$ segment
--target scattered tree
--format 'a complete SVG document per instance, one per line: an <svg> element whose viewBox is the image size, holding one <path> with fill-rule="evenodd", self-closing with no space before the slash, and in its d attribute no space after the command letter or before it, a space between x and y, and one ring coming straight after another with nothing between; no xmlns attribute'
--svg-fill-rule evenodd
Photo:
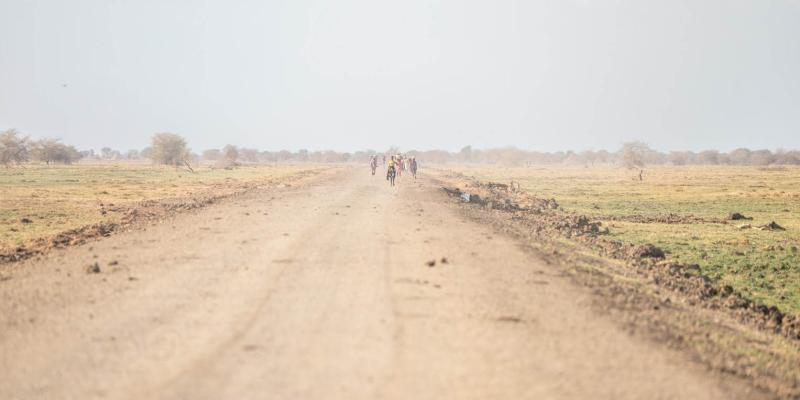
<svg viewBox="0 0 800 400"><path fill-rule="evenodd" d="M751 152L749 159L749 164L763 166L771 164L774 162L775 158L772 153L768 150L758 150Z"/></svg>
<svg viewBox="0 0 800 400"><path fill-rule="evenodd" d="M29 157L29 145L27 137L21 137L16 129L10 129L0 133L0 163L7 167L12 164L19 164L28 161Z"/></svg>
<svg viewBox="0 0 800 400"><path fill-rule="evenodd" d="M298 151L297 156L297 160L303 162L309 161L308 160L309 158L309 154L308 150L304 149L302 149Z"/></svg>
<svg viewBox="0 0 800 400"><path fill-rule="evenodd" d="M152 159L153 150L152 147L148 147L150 146L143 148L140 152L140 157L144 159Z"/></svg>
<svg viewBox="0 0 800 400"><path fill-rule="evenodd" d="M33 159L48 164L55 162L66 164L70 164L80 159L82 155L72 146L68 146L60 142L59 139L44 138L32 143L31 152Z"/></svg>
<svg viewBox="0 0 800 400"><path fill-rule="evenodd" d="M468 163L473 161L473 155L472 146L468 145L464 147L459 151L458 156L459 161Z"/></svg>
<svg viewBox="0 0 800 400"><path fill-rule="evenodd" d="M236 146L235 146L228 144L222 150L222 154L225 159L231 162L236 162L239 157L239 152Z"/></svg>
<svg viewBox="0 0 800 400"><path fill-rule="evenodd" d="M630 169L639 168L643 168L645 165L645 159L648 153L652 151L647 145L641 142L630 142L623 144L622 153L622 161L625 166Z"/></svg>
<svg viewBox="0 0 800 400"><path fill-rule="evenodd" d="M250 148L240 148L239 151L239 157L242 161L247 162L255 163L259 161L259 154L258 150Z"/></svg>
<svg viewBox="0 0 800 400"><path fill-rule="evenodd" d="M133 149L129 149L125 154L125 158L129 160L137 160L141 158L141 156L139 150Z"/></svg>
<svg viewBox="0 0 800 400"><path fill-rule="evenodd" d="M792 164L796 165L800 165L800 151L789 151L782 149L778 149L774 155L776 164L781 164L788 165Z"/></svg>
<svg viewBox="0 0 800 400"><path fill-rule="evenodd" d="M578 159L582 159L585 164L588 164L593 166L598 159L597 153L593 151L589 150L590 151L585 151L581 153L578 157Z"/></svg>
<svg viewBox="0 0 800 400"><path fill-rule="evenodd" d="M97 158L93 149L88 149L90 150L85 150L79 151L79 153L82 159L92 159Z"/></svg>
<svg viewBox="0 0 800 400"><path fill-rule="evenodd" d="M716 165L720 163L720 153L715 150L708 150L698 153L698 161L702 164Z"/></svg>
<svg viewBox="0 0 800 400"><path fill-rule="evenodd" d="M214 161L218 160L221 156L221 153L219 149L209 149L202 152L202 159L205 160L210 161Z"/></svg>
<svg viewBox="0 0 800 400"><path fill-rule="evenodd" d="M667 158L669 162L673 165L679 166L687 164L689 159L687 152L673 151L669 153Z"/></svg>
<svg viewBox="0 0 800 400"><path fill-rule="evenodd" d="M745 165L749 163L750 156L751 150L743 148L739 148L734 150L728 154L728 158L731 164L738 165Z"/></svg>
<svg viewBox="0 0 800 400"><path fill-rule="evenodd" d="M186 164L189 156L189 152L185 140L179 135L172 133L158 133L153 136L151 144L152 152L149 157L155 162L160 164L177 166Z"/></svg>

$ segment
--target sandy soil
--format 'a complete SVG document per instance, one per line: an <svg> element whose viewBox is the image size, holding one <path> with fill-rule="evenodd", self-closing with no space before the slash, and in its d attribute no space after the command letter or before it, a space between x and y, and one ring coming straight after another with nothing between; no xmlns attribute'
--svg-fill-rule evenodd
<svg viewBox="0 0 800 400"><path fill-rule="evenodd" d="M451 199L423 177L416 182L403 175L394 189L365 168L345 171L326 180L300 187L256 191L173 219L143 231L125 233L6 267L0 286L0 398L5 399L378 399L547 399L677 399L752 398L756 395L741 383L721 380L680 354L626 332L592 306L591 294L509 238L458 215ZM85 271L97 261L100 273Z"/></svg>

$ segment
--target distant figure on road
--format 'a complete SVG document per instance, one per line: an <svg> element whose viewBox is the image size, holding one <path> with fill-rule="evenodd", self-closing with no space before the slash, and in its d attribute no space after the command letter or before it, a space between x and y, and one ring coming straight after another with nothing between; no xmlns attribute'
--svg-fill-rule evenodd
<svg viewBox="0 0 800 400"><path fill-rule="evenodd" d="M390 162L394 161L394 166L395 172L397 176L401 176L402 174L402 164L403 160L402 155L398 154L394 156L393 156L391 161Z"/></svg>
<svg viewBox="0 0 800 400"><path fill-rule="evenodd" d="M416 159L414 158L416 157L411 157L409 162L410 166L409 167L414 179L416 179L417 169L418 168Z"/></svg>
<svg viewBox="0 0 800 400"><path fill-rule="evenodd" d="M370 162L371 172L373 176L375 175L377 167L377 155L373 155L370 160Z"/></svg>
<svg viewBox="0 0 800 400"><path fill-rule="evenodd" d="M387 171L387 177L386 179L390 182L391 186L394 186L395 178L397 174L396 161L394 156L393 155L389 161L389 163Z"/></svg>

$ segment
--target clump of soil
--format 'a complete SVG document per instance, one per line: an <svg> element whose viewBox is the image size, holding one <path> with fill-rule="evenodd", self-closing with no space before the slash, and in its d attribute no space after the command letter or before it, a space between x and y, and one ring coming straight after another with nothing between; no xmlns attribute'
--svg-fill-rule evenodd
<svg viewBox="0 0 800 400"><path fill-rule="evenodd" d="M20 222L24 224L29 224L33 222L31 219L24 217L20 219Z"/></svg>
<svg viewBox="0 0 800 400"><path fill-rule="evenodd" d="M101 272L101 270L99 264L96 262L92 264L88 266L87 266L85 270L87 274L97 274Z"/></svg>
<svg viewBox="0 0 800 400"><path fill-rule="evenodd" d="M629 253L630 258L639 259L646 258L663 259L665 258L665 254L663 250L651 244L645 244L641 245L638 245L632 248Z"/></svg>
<svg viewBox="0 0 800 400"><path fill-rule="evenodd" d="M506 184L494 182L482 182L473 180L468 184L469 190L465 192L458 188L443 188L448 194L465 198L467 202L481 205L491 209L510 211L534 211L554 210L560 208L555 199L545 199L536 197L521 191L517 183Z"/></svg>
<svg viewBox="0 0 800 400"><path fill-rule="evenodd" d="M784 314L776 306L768 306L745 298L728 285L717 286L707 277L701 274L700 267L696 264L685 264L672 261L661 261L656 263L646 262L637 264L641 270L658 285L683 294L693 303L699 303L709 308L716 309L728 308L741 320L755 324L758 328L779 334L791 339L800 339L800 320L797 316Z"/></svg>
<svg viewBox="0 0 800 400"><path fill-rule="evenodd" d="M538 232L549 231L555 231L568 237L579 236L592 236L609 232L607 229L601 229L601 223L590 220L587 216L558 212L559 206L555 199L544 199L519 191L515 186L491 182L485 183L473 181L468 184L472 191L466 192L458 188L441 187L449 196L458 197L463 201L489 209L513 213L516 219L529 221L532 229Z"/></svg>
<svg viewBox="0 0 800 400"><path fill-rule="evenodd" d="M742 214L738 212L730 212L727 218L729 220L752 220L752 218L751 217L747 217Z"/></svg>
<svg viewBox="0 0 800 400"><path fill-rule="evenodd" d="M756 227L756 228L761 230L776 231L783 231L786 229L773 221L770 222L770 223Z"/></svg>
<svg viewBox="0 0 800 400"><path fill-rule="evenodd" d="M12 250L0 254L0 262L11 262L25 259L53 248L60 248L75 245L82 244L89 240L94 238L108 236L119 228L119 224L108 222L102 222L75 229L71 229L49 237L35 239L24 246L20 246Z"/></svg>
<svg viewBox="0 0 800 400"><path fill-rule="evenodd" d="M480 187L492 190L497 190L506 192L509 191L509 185L495 182L477 182L472 186L479 187Z"/></svg>
<svg viewBox="0 0 800 400"><path fill-rule="evenodd" d="M554 223L555 227L567 237L580 236L593 236L601 233L601 222L592 222L584 215L568 215L563 218L558 220Z"/></svg>

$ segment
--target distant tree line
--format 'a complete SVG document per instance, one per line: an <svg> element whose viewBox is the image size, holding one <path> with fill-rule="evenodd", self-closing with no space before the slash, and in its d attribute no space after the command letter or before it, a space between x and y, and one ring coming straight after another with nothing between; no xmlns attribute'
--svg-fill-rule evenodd
<svg viewBox="0 0 800 400"><path fill-rule="evenodd" d="M741 148L726 152L708 150L699 152L685 151L659 152L640 142L630 142L624 144L619 150L612 152L604 150L576 152L572 151L542 152L522 150L512 147L480 150L467 146L455 153L437 150L420 152L414 151L407 152L429 162L440 163L479 163L515 166L560 164L577 165L613 164L633 168L641 168L647 165L753 165L757 166L776 165L800 165L800 150L753 150Z"/></svg>
<svg viewBox="0 0 800 400"><path fill-rule="evenodd" d="M53 163L60 163L69 164L80 159L82 155L72 146L66 145L62 143L58 139L46 138L35 140L31 140L27 137L20 135L18 131L11 129L0 133L0 164L7 166L15 164L19 164L33 160L48 164Z"/></svg>
<svg viewBox="0 0 800 400"><path fill-rule="evenodd" d="M204 162L227 168L243 164L297 162L328 163L353 162L368 162L373 154L396 154L401 152L398 148L391 148L383 151L367 150L352 152L318 151L300 150L262 151L252 148L227 145L220 149L207 149L198 154L191 151L183 137L173 133L157 133L151 139L151 145L140 150L134 149L123 152L105 146L98 152L91 150L79 151L57 139L49 138L33 140L13 129L0 133L0 164L7 166L29 162L70 164L81 159L100 160L150 160L158 164L178 166ZM640 142L628 142L615 152L604 150L575 152L571 151L547 152L529 151L511 147L488 149L477 149L467 146L456 152L437 150L418 151L412 150L402 152L427 163L462 163L493 164L514 166L560 164L591 166L597 164L610 164L633 168L642 168L646 165L800 165L800 150L753 150L741 148L726 152L708 150L699 152L685 151L659 152Z"/></svg>

